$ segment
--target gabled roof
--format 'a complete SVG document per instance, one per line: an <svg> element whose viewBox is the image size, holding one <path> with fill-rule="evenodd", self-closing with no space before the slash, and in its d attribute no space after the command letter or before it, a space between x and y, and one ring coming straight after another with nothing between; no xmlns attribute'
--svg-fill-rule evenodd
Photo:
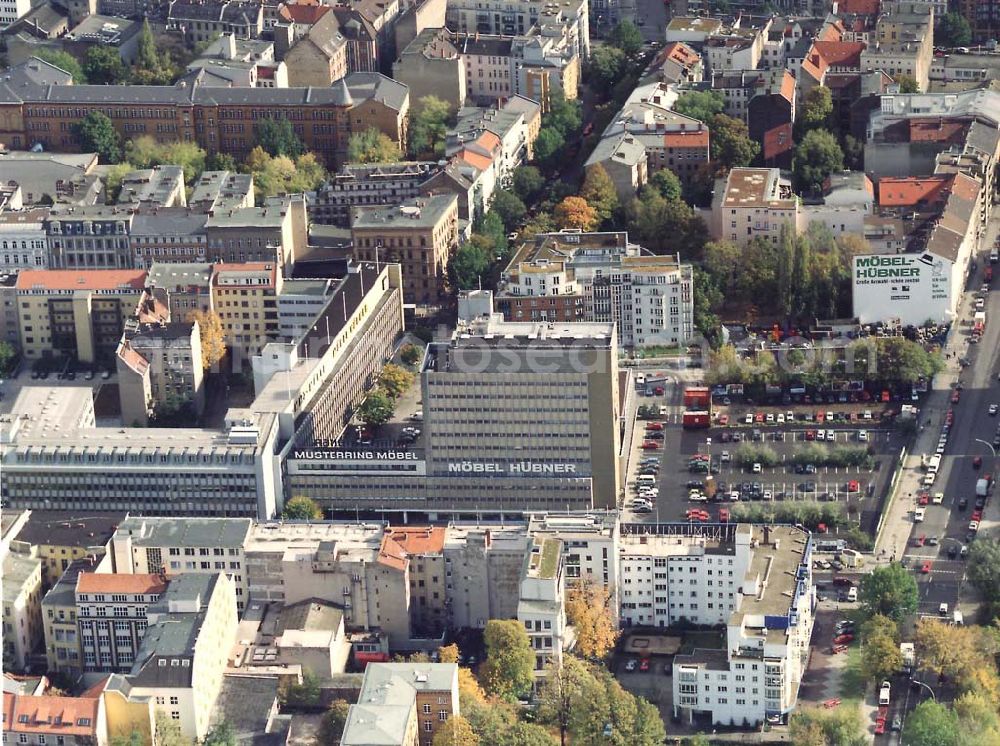
<svg viewBox="0 0 1000 746"><path fill-rule="evenodd" d="M101 700L94 698L55 696L17 695L4 692L3 725L4 732L40 734L62 736L96 737Z"/></svg>
<svg viewBox="0 0 1000 746"><path fill-rule="evenodd" d="M664 135L664 143L665 147L703 147L707 148L709 145L709 130L688 131L669 132Z"/></svg>
<svg viewBox="0 0 1000 746"><path fill-rule="evenodd" d="M877 15L880 10L880 0L839 0L838 5L838 13L841 15L853 14L866 15Z"/></svg>
<svg viewBox="0 0 1000 746"><path fill-rule="evenodd" d="M414 555L419 554L437 554L442 553L446 534L444 527L396 527L389 530L389 535L406 553Z"/></svg>
<svg viewBox="0 0 1000 746"><path fill-rule="evenodd" d="M828 67L845 67L856 68L860 66L860 56L865 47L864 42L832 41L815 41L812 48L822 57Z"/></svg>
<svg viewBox="0 0 1000 746"><path fill-rule="evenodd" d="M36 289L53 290L106 290L123 289L141 291L145 284L146 272L142 270L96 270L26 270L19 273L16 287L20 291L28 291Z"/></svg>
<svg viewBox="0 0 1000 746"><path fill-rule="evenodd" d="M325 5L315 5L296 3L283 5L279 13L282 18L294 23L306 25L312 25L316 23L330 11L332 7Z"/></svg>
<svg viewBox="0 0 1000 746"><path fill-rule="evenodd" d="M933 175L924 177L885 177L878 180L878 204L883 207L910 207L920 205L928 205L943 200L946 191L954 181L954 175Z"/></svg>
<svg viewBox="0 0 1000 746"><path fill-rule="evenodd" d="M162 594L168 587L165 577L155 574L123 574L101 573L83 573L78 577L76 589L78 593L113 593L150 595L151 594Z"/></svg>

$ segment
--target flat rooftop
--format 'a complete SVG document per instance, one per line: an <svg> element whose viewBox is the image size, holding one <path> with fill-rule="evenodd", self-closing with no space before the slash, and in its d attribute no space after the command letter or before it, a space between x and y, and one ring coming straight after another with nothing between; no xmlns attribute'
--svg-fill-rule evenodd
<svg viewBox="0 0 1000 746"><path fill-rule="evenodd" d="M215 518L205 517L189 518L129 517L120 523L114 536L121 538L128 536L134 546L167 547L203 547L242 548L252 526L252 521L248 518Z"/></svg>
<svg viewBox="0 0 1000 746"><path fill-rule="evenodd" d="M791 208L795 203L795 198L789 182L782 181L779 169L757 168L735 168L730 171L726 184L723 207L768 207Z"/></svg>
<svg viewBox="0 0 1000 746"><path fill-rule="evenodd" d="M484 342L492 346L522 346L537 345L548 342L550 346L598 345L605 346L609 345L614 331L614 323L590 322L507 322L498 313L486 319L480 319L460 326L452 337L451 346L457 348L468 346L483 346Z"/></svg>
<svg viewBox="0 0 1000 746"><path fill-rule="evenodd" d="M760 541L753 551L753 559L747 571L748 578L759 578L760 590L756 596L743 595L739 610L729 622L733 623L741 616L757 615L764 616L786 616L791 608L795 590L798 583L797 571L802 562L809 535L806 531L790 526L739 526L753 531L753 536Z"/></svg>
<svg viewBox="0 0 1000 746"><path fill-rule="evenodd" d="M667 30L680 32L685 31L709 34L717 33L722 27L722 22L716 19L699 17L675 17L668 25Z"/></svg>
<svg viewBox="0 0 1000 746"><path fill-rule="evenodd" d="M457 197L453 194L441 194L408 200L399 205L363 206L353 208L352 230L401 230L419 228L430 228L436 225L453 206L457 205Z"/></svg>

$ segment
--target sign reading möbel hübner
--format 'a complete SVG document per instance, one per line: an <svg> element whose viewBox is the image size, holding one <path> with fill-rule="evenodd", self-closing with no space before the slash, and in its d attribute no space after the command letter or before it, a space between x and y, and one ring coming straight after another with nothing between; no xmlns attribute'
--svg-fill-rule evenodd
<svg viewBox="0 0 1000 746"><path fill-rule="evenodd" d="M898 317L903 324L921 324L929 319L936 321L949 320L952 303L952 263L944 258L929 253L889 255L863 255L854 257L853 270L853 298L854 314L863 324Z"/></svg>

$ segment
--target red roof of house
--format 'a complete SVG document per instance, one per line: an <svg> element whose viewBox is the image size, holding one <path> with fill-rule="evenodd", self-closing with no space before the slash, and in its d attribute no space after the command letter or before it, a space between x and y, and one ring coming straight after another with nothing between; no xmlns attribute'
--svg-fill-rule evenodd
<svg viewBox="0 0 1000 746"><path fill-rule="evenodd" d="M395 527L389 529L389 537L408 554L434 554L442 552L445 540L445 529L441 527Z"/></svg>
<svg viewBox="0 0 1000 746"><path fill-rule="evenodd" d="M841 14L877 15L880 9L880 0L839 0L838 11Z"/></svg>
<svg viewBox="0 0 1000 746"><path fill-rule="evenodd" d="M325 14L331 10L331 6L321 5L302 4L301 3L283 6L279 14L285 19L299 24L312 25L319 21Z"/></svg>
<svg viewBox="0 0 1000 746"><path fill-rule="evenodd" d="M163 576L155 574L123 574L101 573L81 573L77 579L76 592L82 593L160 594L167 589L167 583Z"/></svg>
<svg viewBox="0 0 1000 746"><path fill-rule="evenodd" d="M765 131L763 141L762 156L766 162L782 154L791 150L794 146L791 123L784 123Z"/></svg>
<svg viewBox="0 0 1000 746"><path fill-rule="evenodd" d="M380 547L378 557L378 562L391 568L401 571L406 569L408 559L406 552L400 544L387 534L383 538Z"/></svg>
<svg viewBox="0 0 1000 746"><path fill-rule="evenodd" d="M5 692L3 696L3 730L7 732L41 734L60 736L96 736L101 702L100 698L90 698L59 696L15 695Z"/></svg>
<svg viewBox="0 0 1000 746"><path fill-rule="evenodd" d="M18 290L42 289L55 291L62 290L110 290L123 288L141 290L145 286L146 272L142 270L128 270L94 269L92 270L24 270L19 273L16 286Z"/></svg>
<svg viewBox="0 0 1000 746"><path fill-rule="evenodd" d="M878 180L878 197L879 205L885 207L909 207L924 203L943 201L954 179L953 175L935 175L923 177L885 177Z"/></svg>
<svg viewBox="0 0 1000 746"><path fill-rule="evenodd" d="M840 21L838 19L836 22L827 24L822 28L817 36L817 40L822 41L840 41L843 34L843 27Z"/></svg>
<svg viewBox="0 0 1000 746"><path fill-rule="evenodd" d="M941 118L931 118L927 119L909 119L909 142L930 142L960 144L964 142L968 123L963 121Z"/></svg>
<svg viewBox="0 0 1000 746"><path fill-rule="evenodd" d="M866 45L861 42L829 41L815 41L812 48L821 56L828 67L839 67L860 68L860 56Z"/></svg>
<svg viewBox="0 0 1000 746"><path fill-rule="evenodd" d="M699 54L690 47L682 42L673 42L664 48L660 56L660 61L670 59L686 67L695 64L701 59Z"/></svg>
<svg viewBox="0 0 1000 746"><path fill-rule="evenodd" d="M709 131L705 129L698 130L669 132L664 135L664 147L688 147L693 148L698 147L705 148L709 148Z"/></svg>

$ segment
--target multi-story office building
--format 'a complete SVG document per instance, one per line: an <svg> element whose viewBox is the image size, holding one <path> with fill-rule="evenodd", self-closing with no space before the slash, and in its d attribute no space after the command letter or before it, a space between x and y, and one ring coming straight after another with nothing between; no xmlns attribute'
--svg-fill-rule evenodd
<svg viewBox="0 0 1000 746"><path fill-rule="evenodd" d="M397 204L418 196L422 185L442 168L437 162L425 161L405 161L385 164L345 164L336 174L331 174L327 182L317 190L309 201L308 210L310 220L314 222L350 227L352 207Z"/></svg>
<svg viewBox="0 0 1000 746"><path fill-rule="evenodd" d="M44 597L41 604L44 629L45 649L48 671L52 673L59 672L75 680L84 673L82 651L77 620L76 588L78 578L82 573L107 572L110 568L110 562L104 554L99 560L91 556L74 560Z"/></svg>
<svg viewBox="0 0 1000 746"><path fill-rule="evenodd" d="M30 546L37 557L42 560L42 583L45 590L53 587L71 563L78 559L103 554L105 546L119 524L126 515L122 512L94 512L68 513L36 509L31 511L28 520L16 536L16 542Z"/></svg>
<svg viewBox="0 0 1000 746"><path fill-rule="evenodd" d="M242 160L256 145L255 124L263 115L291 120L307 149L320 155L331 167L345 160L350 135L374 126L397 143L405 144L409 97L406 86L376 73L349 73L343 85L326 88L253 88L110 85L26 85L15 90L9 86L0 91L0 139L14 149L27 148L38 142L47 150L78 150L71 126L92 111L104 112L124 138L148 135L166 143L179 140L194 141L210 152L224 152Z"/></svg>
<svg viewBox="0 0 1000 746"><path fill-rule="evenodd" d="M816 600L811 571L812 539L807 531L789 526L771 527L742 524L717 527L719 544L712 550L714 540L702 539L704 546L685 555L653 556L654 581L665 588L632 597L636 600L653 598L671 617L689 613L688 619L716 624L723 617L727 638L724 650L699 650L675 656L673 664L673 703L676 716L693 718L696 713L709 715L713 724L725 725L760 724L767 719L785 719L795 706L808 659ZM647 548L640 549L635 559L629 559L627 546L622 571L625 582L632 572L625 568L648 563ZM649 542L677 542L676 536L646 537ZM663 560L658 571L665 577L655 578L657 559ZM666 597L664 602L656 601L658 592Z"/></svg>
<svg viewBox="0 0 1000 746"><path fill-rule="evenodd" d="M145 284L146 272L138 270L110 270L27 270L20 273L16 283L21 349L27 359L35 360L55 354L62 354L85 362L112 361L124 328L125 320L132 316Z"/></svg>
<svg viewBox="0 0 1000 746"><path fill-rule="evenodd" d="M124 269L133 266L129 249L128 237L136 209L136 204L121 204L112 206L97 205L84 207L56 205L50 211L45 224L50 255L49 266L54 269Z"/></svg>
<svg viewBox="0 0 1000 746"><path fill-rule="evenodd" d="M582 321L615 323L620 344L629 347L649 345L677 345L686 343L693 333L693 271L691 265L681 263L679 257L642 255L642 247L629 243L626 232L592 233L567 230L558 233L540 234L522 245L503 272L496 300L497 309L510 321Z"/></svg>
<svg viewBox="0 0 1000 746"><path fill-rule="evenodd" d="M137 574L166 574L171 577L187 573L215 574L224 573L233 581L237 607L241 613L249 596L244 554L244 547L250 536L252 521L248 518L183 518L127 517L118 527L111 538L109 552L115 572Z"/></svg>
<svg viewBox="0 0 1000 746"><path fill-rule="evenodd" d="M402 270L404 302L435 306L444 301L447 294L446 268L452 254L458 248L458 200L454 194L440 194L413 199L396 205L354 208L351 227L355 259L359 261L400 263Z"/></svg>
<svg viewBox="0 0 1000 746"><path fill-rule="evenodd" d="M241 361L249 361L252 356L258 355L265 345L279 337L277 297L281 291L282 277L275 263L261 262L223 263L215 265L212 280L212 305L221 320L227 343L233 355L239 355Z"/></svg>
<svg viewBox="0 0 1000 746"><path fill-rule="evenodd" d="M224 574L213 575L186 573L172 579L158 600L149 604L145 611L148 625L127 680L131 697L152 699L157 713L176 721L185 737L194 740L203 740L211 728L211 719L221 688L229 654L236 639L237 615L233 582Z"/></svg>
<svg viewBox="0 0 1000 746"><path fill-rule="evenodd" d="M143 323L130 320L116 354L116 366L119 377L118 387L122 421L133 426L147 426L151 417L186 410L189 416L200 417L204 409L205 395L200 331L198 322Z"/></svg>
<svg viewBox="0 0 1000 746"><path fill-rule="evenodd" d="M10 415L0 416L0 456L4 473L0 495L12 507L42 507L68 511L100 508L163 515L259 516L266 519L280 512L285 493L284 461L301 445L340 437L384 364L391 356L404 324L399 265L355 266L337 286L309 331L291 343L269 343L253 361L256 398L248 407L230 409L221 428L147 428L140 431L120 426L97 427L91 390L87 388L23 387Z"/></svg>
<svg viewBox="0 0 1000 746"><path fill-rule="evenodd" d="M306 494L332 510L380 510L459 513L469 516L528 510L586 509L616 506L621 490L620 454L622 438L616 334L613 324L503 322L497 314L460 326L448 344L432 345L421 375L424 427L421 443L400 457L394 452L299 448L292 452L287 465L290 494Z"/></svg>
<svg viewBox="0 0 1000 746"><path fill-rule="evenodd" d="M76 612L78 632L82 654L84 672L129 672L136 660L136 654L148 626L147 612L150 605L157 601L167 588L166 576L159 574L119 574L83 572L77 576L76 591Z"/></svg>
<svg viewBox="0 0 1000 746"><path fill-rule="evenodd" d="M278 328L278 336L282 341L290 342L302 337L311 330L314 323L326 307L337 286L337 282L331 279L292 279L282 281L281 291L277 298Z"/></svg>
<svg viewBox="0 0 1000 746"><path fill-rule="evenodd" d="M3 660L5 670L27 672L30 657L40 645L44 635L41 612L42 586L42 561L36 557L12 552L4 556L2 570L3 579L2 590L3 618L2 623Z"/></svg>
<svg viewBox="0 0 1000 746"><path fill-rule="evenodd" d="M37 208L26 210L14 211L0 209L0 273L17 272L27 269L44 269L48 267L49 256L45 222L49 213L49 208Z"/></svg>

